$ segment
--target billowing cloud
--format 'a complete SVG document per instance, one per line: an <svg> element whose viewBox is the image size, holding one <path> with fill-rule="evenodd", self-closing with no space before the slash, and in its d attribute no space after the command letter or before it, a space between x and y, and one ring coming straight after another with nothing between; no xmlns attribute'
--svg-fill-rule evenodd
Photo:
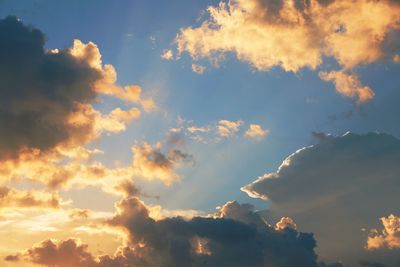
<svg viewBox="0 0 400 267"><path fill-rule="evenodd" d="M248 129L245 133L245 136L249 138L253 138L260 139L264 138L268 135L269 131L270 130L263 129L261 125L255 124L250 124L250 125Z"/></svg>
<svg viewBox="0 0 400 267"><path fill-rule="evenodd" d="M383 231L379 231L375 229L371 231L371 235L368 237L367 244L367 248L371 250L376 249L384 248L386 247L390 249L400 249L400 218L392 214L387 217L383 217L380 219L383 227Z"/></svg>
<svg viewBox="0 0 400 267"><path fill-rule="evenodd" d="M393 251L389 254L381 255L376 252L367 251L365 247L368 237L368 232L361 229L376 229L377 218L397 212L400 192L400 140L390 135L377 133L371 133L363 135L348 133L340 137L328 136L320 139L320 143L300 149L285 159L276 172L268 173L258 179L254 182L242 188L249 196L263 199L271 203L268 214L278 220L285 215L293 218L300 230L314 233L318 242L318 254L324 259L334 260L339 259L351 266L356 266L360 260L384 262L387 266L394 266L394 259L400 256L399 251ZM384 220L386 226L391 232L394 228L395 217L389 217ZM376 240L382 240L387 236L379 234Z"/></svg>
<svg viewBox="0 0 400 267"><path fill-rule="evenodd" d="M0 20L0 37L2 41L0 45L0 87L3 88L0 93L0 126L2 130L0 134L0 144L1 176L2 180L11 178L24 178L23 173L40 172L57 166L59 161L66 157L73 160L79 160L90 157L97 150L91 151L83 147L104 133L116 133L125 130L127 124L140 116L140 110L134 106L124 110L117 108L113 110L108 114L103 114L95 109L92 104L103 95L107 95L120 99L128 104L141 106L145 111L154 107L153 99L142 99L140 87L130 85L122 87L116 84L116 72L112 65L103 65L98 47L92 42L85 44L78 40L74 40L72 47L62 50L55 49L49 50L44 49L45 37L40 30L25 25L13 16ZM69 172L61 168L57 176L68 176ZM36 168L31 164L41 165L42 168ZM13 175L18 173L23 174L19 177Z"/></svg>
<svg viewBox="0 0 400 267"><path fill-rule="evenodd" d="M311 267L336 265L321 265L317 263L317 255L313 252L316 244L312 234L301 233L291 228L284 228L276 229L265 223L253 209L251 205L246 204L242 205L234 201L228 202L219 209L218 213L205 217L194 217L187 219L180 217L174 217L155 219L151 217L149 208L140 200L136 197L128 197L118 202L116 215L108 221L108 227L115 227L123 230L126 235L125 244L118 249L114 254L104 255L96 255L90 251L88 246L76 239L67 239L63 241L46 240L23 252L7 256L7 260L32 262L46 266L57 266L66 267L85 266L89 267L112 266L118 267L127 266L141 266L145 267L168 266L174 267L217 266L221 267L226 266L233 267L252 266L259 267L263 266L292 267L304 266Z"/></svg>
<svg viewBox="0 0 400 267"><path fill-rule="evenodd" d="M180 218L168 218L156 221L150 217L146 208L142 202L136 198L129 198L121 201L118 205L118 214L109 223L127 230L128 238L131 248L125 252L125 257L131 260L130 265L153 266L195 266L264 266L268 265L281 266L316 266L316 256L313 251L315 244L312 235L300 233L292 230L278 231L265 225L248 224L240 221L223 217L217 218L195 217L189 220L184 220ZM242 213L241 219L247 218ZM238 214L243 212L233 213Z"/></svg>
<svg viewBox="0 0 400 267"><path fill-rule="evenodd" d="M120 86L116 83L117 73L112 65L103 64L99 49L92 41L86 44L74 39L72 47L62 50L55 49L49 50L45 49L45 36L40 30L24 24L13 16L0 20L0 36L3 41L0 45L0 87L4 89L0 93L0 126L2 130L0 134L0 182L28 180L42 182L52 189L70 185L74 183L87 184L91 182L105 186L113 179L117 182L129 179L136 175L131 166L120 168L108 168L102 164L91 160L93 156L103 152L96 149L89 149L84 146L106 133L110 134L124 131L129 123L141 116L141 109L148 111L156 107L152 98L143 98L141 87L134 85ZM94 108L94 104L99 98L105 96L114 97L124 102L128 109L114 108L108 114L104 114ZM178 161L177 156L175 152L174 157Z"/></svg>
<svg viewBox="0 0 400 267"><path fill-rule="evenodd" d="M207 10L209 16L197 27L182 28L176 38L178 56L186 51L195 61L206 57L215 65L224 58L225 54L232 52L240 60L247 62L259 71L267 71L276 66L280 67L287 71L296 72L302 68L309 68L313 70L322 65L324 56L335 58L344 70L352 69L358 65L372 63L382 58L386 52L382 48L386 37L389 32L399 30L400 6L396 1L383 0L379 1L360 0L354 1L328 1L312 0L308 1L288 0L271 1L253 0L231 0L226 2L222 1L216 6L210 6Z"/></svg>
<svg viewBox="0 0 400 267"><path fill-rule="evenodd" d="M51 240L47 240L33 247L26 252L24 256L28 261L45 266L58 266L62 267L85 266L90 267L95 266L96 263L92 254L87 251L87 245L83 244L78 240L73 239L69 239L64 241L58 242Z"/></svg>

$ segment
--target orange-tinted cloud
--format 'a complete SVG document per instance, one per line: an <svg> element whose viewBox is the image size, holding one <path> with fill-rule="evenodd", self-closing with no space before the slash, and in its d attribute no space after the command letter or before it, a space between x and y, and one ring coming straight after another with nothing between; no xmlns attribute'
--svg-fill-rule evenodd
<svg viewBox="0 0 400 267"><path fill-rule="evenodd" d="M342 71L333 71L331 72L320 72L319 77L323 80L328 81L332 81L335 85L337 91L341 94L348 97L353 97L357 99L359 103L364 103L369 101L373 98L375 94L371 88L367 86L363 86L359 80L358 76L355 74L348 74Z"/></svg>
<svg viewBox="0 0 400 267"><path fill-rule="evenodd" d="M221 2L216 6L210 6L207 10L209 16L197 27L182 28L176 38L178 56L186 51L195 61L201 58L206 58L214 63L223 60L225 53L233 52L239 60L247 62L259 71L267 71L278 65L286 71L296 72L302 68L309 68L314 70L323 64L323 56L331 57L337 60L344 70L349 70L361 64L370 64L382 58L386 52L381 48L389 31L400 29L400 5L394 1L385 0L379 1L360 0L354 1L326 1L312 0L308 1L292 0L273 1L251 0L234 0L226 2Z"/></svg>
<svg viewBox="0 0 400 267"><path fill-rule="evenodd" d="M249 138L256 138L260 139L264 138L268 135L269 131L270 130L263 129L261 125L255 124L250 124L249 128L248 129L245 133L245 136Z"/></svg>
<svg viewBox="0 0 400 267"><path fill-rule="evenodd" d="M23 191L3 186L0 186L0 209L5 208L31 208L46 209L50 208L52 209L56 209L60 208L62 201L59 196L54 193L49 193L41 191Z"/></svg>
<svg viewBox="0 0 400 267"><path fill-rule="evenodd" d="M390 249L400 249L400 217L391 214L387 217L383 217L380 219L383 227L383 231L379 231L375 229L371 231L370 235L367 241L367 249L372 250L381 249L386 247Z"/></svg>

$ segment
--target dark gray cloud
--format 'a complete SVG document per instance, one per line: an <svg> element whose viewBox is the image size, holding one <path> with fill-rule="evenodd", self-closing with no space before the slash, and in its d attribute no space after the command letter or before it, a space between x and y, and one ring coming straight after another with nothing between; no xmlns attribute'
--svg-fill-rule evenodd
<svg viewBox="0 0 400 267"><path fill-rule="evenodd" d="M400 140L390 135L375 133L361 135L349 133L339 137L332 137L328 138L320 133L313 135L321 139L318 144L299 150L289 156L275 173L268 173L241 189L251 196L262 198L271 202L268 214L277 220L283 216L289 216L294 219L300 231L313 232L318 242L317 252L322 258L332 261L339 259L349 266L358 266L360 260L379 261L390 267L397 266L400 256L400 250L385 250L369 251L365 248L370 228L379 228L379 218L399 212L400 180Z"/></svg>
<svg viewBox="0 0 400 267"><path fill-rule="evenodd" d="M278 230L264 223L253 210L251 205L245 204L241 205L233 200L222 207L218 215L207 217L194 217L189 220L178 217L155 220L150 217L148 208L136 197L129 197L120 201L117 205L118 213L106 223L110 226L123 229L127 234L125 247L121 248L113 255L107 255L96 257L89 253L88 247L77 240L71 239L59 242L47 240L20 254L16 260L21 259L46 266L74 267L78 266L93 267L113 266L118 267L207 267L261 267L265 266L284 267L315 267L326 266L317 264L317 256L314 251L316 244L312 234L298 232L289 228Z"/></svg>
<svg viewBox="0 0 400 267"><path fill-rule="evenodd" d="M134 250L125 250L125 259L133 266L169 266L173 267L206 266L239 266L275 266L279 267L288 266L317 266L317 257L314 251L315 244L312 234L300 233L290 229L279 231L266 225L248 224L240 221L222 217L218 218L195 217L189 220L178 217L156 221L149 217L148 210L138 198L127 198L118 203L119 212L109 223L115 226L128 230L129 235L128 240ZM241 218L247 217L242 213ZM133 251L136 256L132 256Z"/></svg>
<svg viewBox="0 0 400 267"><path fill-rule="evenodd" d="M81 125L68 123L69 118L73 112L79 111L79 104L86 104L92 102L96 96L92 88L93 84L101 78L101 73L90 65L86 60L79 60L67 50L58 51L57 53L48 51L44 48L45 40L44 34L38 29L25 25L15 17L8 17L0 20L0 153L0 159L5 158L16 157L22 149L38 149L42 151L48 150L63 142L73 139L80 139L85 140L92 130L92 124Z"/></svg>

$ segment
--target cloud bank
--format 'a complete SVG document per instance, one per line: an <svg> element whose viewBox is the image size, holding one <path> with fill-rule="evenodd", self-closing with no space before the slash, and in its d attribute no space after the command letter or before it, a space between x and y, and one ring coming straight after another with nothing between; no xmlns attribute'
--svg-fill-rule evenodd
<svg viewBox="0 0 400 267"><path fill-rule="evenodd" d="M400 192L400 140L390 135L377 133L373 133L362 135L348 133L342 136L336 137L329 135L325 135L318 144L300 149L285 159L276 172L266 174L250 184L241 189L250 196L263 199L271 203L268 214L275 216L277 221L281 216L291 216L300 230L313 232L318 240L318 253L322 258L331 260L335 257L352 266L357 265L359 260L379 261L390 266L396 266L394 262L400 258L400 250L393 250L384 256L376 251L372 252L365 249L368 238L367 229L378 228L377 223L379 218L398 212L398 199ZM378 234L375 239L369 239L369 247L374 246L373 241L382 241L382 247L393 243L388 241L393 235L392 229L396 229L395 217L391 216L382 220L386 229L384 234Z"/></svg>

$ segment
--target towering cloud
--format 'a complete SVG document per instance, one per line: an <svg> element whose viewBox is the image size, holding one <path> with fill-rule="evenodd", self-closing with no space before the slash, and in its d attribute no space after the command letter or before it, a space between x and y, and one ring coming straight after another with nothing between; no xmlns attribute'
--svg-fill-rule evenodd
<svg viewBox="0 0 400 267"><path fill-rule="evenodd" d="M95 138L103 131L117 132L123 130L125 124L139 116L141 112L136 108L126 111L116 109L108 115L103 115L94 109L91 104L101 94L111 95L131 103L141 104L146 110L155 105L151 100L142 100L140 96L140 88L136 86L121 87L115 84L116 80L116 72L111 65L102 65L101 55L96 45L92 43L84 44L80 40L75 40L72 47L64 50L48 50L44 49L45 35L39 30L25 25L14 17L8 17L0 21L0 88L0 159L0 160L13 159L19 158L23 153L36 153L37 155L53 151L57 148L75 147L85 144Z"/></svg>
<svg viewBox="0 0 400 267"><path fill-rule="evenodd" d="M277 172L268 173L258 179L254 182L242 188L249 196L260 198L271 202L269 214L275 216L277 221L281 216L289 216L293 218L300 230L313 232L318 240L318 254L326 259L340 259L351 266L357 266L359 260L377 261L385 263L389 266L393 266L400 256L400 250L394 250L384 256L376 251L368 251L364 248L368 238L368 229L376 228L378 218L397 212L400 192L400 140L390 135L375 133L360 135L349 133L339 137L327 136L321 138L318 144L298 150L283 161ZM368 241L369 247L396 245L394 237L397 227L395 216L391 216L382 220L387 234L378 234Z"/></svg>
<svg viewBox="0 0 400 267"><path fill-rule="evenodd" d="M215 63L223 59L226 53L233 52L239 60L247 62L260 71L267 71L273 67L278 66L287 71L295 72L306 67L314 70L322 65L324 56L335 58L345 72L361 64L368 64L383 58L386 52L381 49L388 32L399 30L400 7L397 1L383 0L379 1L359 0L355 1L335 0L331 1L313 0L308 1L292 0L267 1L261 0L231 0L220 2L218 6L211 6L207 8L209 17L202 22L200 26L183 28L176 37L178 57L185 51L195 60L206 58ZM347 96L355 96L361 103L370 99L356 95L343 94ZM343 92L338 88L339 94Z"/></svg>

